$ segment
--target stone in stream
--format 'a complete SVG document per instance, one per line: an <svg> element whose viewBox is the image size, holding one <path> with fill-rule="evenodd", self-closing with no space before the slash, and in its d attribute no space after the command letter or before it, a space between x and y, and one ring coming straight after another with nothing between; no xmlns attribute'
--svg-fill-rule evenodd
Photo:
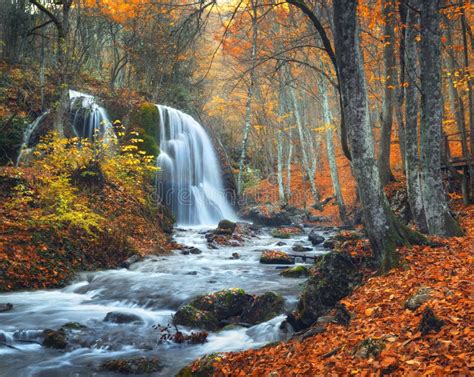
<svg viewBox="0 0 474 377"><path fill-rule="evenodd" d="M175 314L173 318L173 324L204 329L210 331L216 331L223 328L230 323L253 325L266 321L274 317L283 312L284 306L284 301L282 297L272 292L268 292L260 296L253 296L246 293L241 289L226 289L206 295L198 296L189 303L181 307Z"/></svg>
<svg viewBox="0 0 474 377"><path fill-rule="evenodd" d="M260 259L260 263L265 264L295 264L294 257L293 257L284 252L275 250L266 250L262 252Z"/></svg>
<svg viewBox="0 0 474 377"><path fill-rule="evenodd" d="M289 268L282 271L280 273L281 276L289 278L296 278L305 277L309 275L309 271L307 267L303 266L296 266Z"/></svg>
<svg viewBox="0 0 474 377"><path fill-rule="evenodd" d="M276 246L280 246L278 247L285 246L288 244L283 241L279 241L274 245Z"/></svg>
<svg viewBox="0 0 474 377"><path fill-rule="evenodd" d="M133 255L126 260L121 263L119 267L124 268L128 269L132 264L139 262L142 258L140 255L136 254L134 255Z"/></svg>
<svg viewBox="0 0 474 377"><path fill-rule="evenodd" d="M319 233L314 229L309 233L308 238L308 239L313 245L314 246L318 245L324 242L325 240L325 238L319 235Z"/></svg>
<svg viewBox="0 0 474 377"><path fill-rule="evenodd" d="M185 246L181 248L181 254L183 255L187 255L191 254L196 255L203 253L202 252L199 248L191 246Z"/></svg>
<svg viewBox="0 0 474 377"><path fill-rule="evenodd" d="M282 227L275 229L272 230L272 236L275 238L288 239L295 235L301 234L303 231L303 229L299 227L293 226L288 226L286 227Z"/></svg>
<svg viewBox="0 0 474 377"><path fill-rule="evenodd" d="M61 349L65 349L68 345L66 334L66 332L62 329L58 330L46 329L43 333L43 340L42 345L45 347L50 348Z"/></svg>
<svg viewBox="0 0 474 377"><path fill-rule="evenodd" d="M13 304L9 303L5 303L7 304L0 304L0 313L5 312L11 311L13 308Z"/></svg>
<svg viewBox="0 0 474 377"><path fill-rule="evenodd" d="M250 306L248 306L240 317L241 322L252 324L256 324L267 321L275 317L281 313L284 309L284 301L283 297L272 292L268 292L260 296L255 297L255 298Z"/></svg>
<svg viewBox="0 0 474 377"><path fill-rule="evenodd" d="M152 357L138 357L140 358L126 359L115 359L107 361L102 364L102 368L108 371L121 373L126 374L147 374L156 372L162 369L161 363L158 358Z"/></svg>
<svg viewBox="0 0 474 377"><path fill-rule="evenodd" d="M105 322L109 322L118 324L139 323L143 323L143 322L142 318L137 315L129 313L117 312L110 312L108 313L107 313L103 321Z"/></svg>
<svg viewBox="0 0 474 377"><path fill-rule="evenodd" d="M314 250L310 247L307 247L300 243L296 243L292 248L293 251L298 252L304 252L311 251Z"/></svg>

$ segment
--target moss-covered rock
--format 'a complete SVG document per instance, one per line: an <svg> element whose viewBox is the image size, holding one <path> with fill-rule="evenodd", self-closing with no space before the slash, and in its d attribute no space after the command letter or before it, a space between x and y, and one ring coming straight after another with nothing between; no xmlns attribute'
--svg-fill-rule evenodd
<svg viewBox="0 0 474 377"><path fill-rule="evenodd" d="M221 361L221 355L216 353L204 356L185 367L175 376L178 377L210 377L214 375L214 368L213 364Z"/></svg>
<svg viewBox="0 0 474 377"><path fill-rule="evenodd" d="M252 296L247 294L243 289L234 288L219 291L211 294L200 296L191 301L190 305L201 310L211 312L219 321L233 316L239 315L244 307L252 300Z"/></svg>
<svg viewBox="0 0 474 377"><path fill-rule="evenodd" d="M173 318L173 323L176 325L180 325L189 327L200 328L210 331L214 331L220 328L219 322L215 316L210 312L198 309L193 306L188 304L181 307L175 314Z"/></svg>
<svg viewBox="0 0 474 377"><path fill-rule="evenodd" d="M58 330L46 329L43 333L43 340L42 345L47 348L64 349L66 348L68 344L67 340L66 333L63 329Z"/></svg>
<svg viewBox="0 0 474 377"><path fill-rule="evenodd" d="M255 298L251 306L248 307L241 316L241 320L246 323L252 324L256 324L264 322L270 320L278 315L283 312L284 308L284 301L283 297L279 295L272 292L268 292L264 294Z"/></svg>
<svg viewBox="0 0 474 377"><path fill-rule="evenodd" d="M61 327L62 329L71 330L79 330L87 328L87 327L77 322L69 322L67 323L66 323Z"/></svg>
<svg viewBox="0 0 474 377"><path fill-rule="evenodd" d="M280 275L284 277L291 278L296 278L305 277L309 275L309 269L304 266L296 266L284 270L280 272Z"/></svg>
<svg viewBox="0 0 474 377"><path fill-rule="evenodd" d="M23 138L24 130L31 121L28 117L12 116L8 116L0 118L0 166L16 160L20 148L23 142Z"/></svg>
<svg viewBox="0 0 474 377"><path fill-rule="evenodd" d="M228 229L232 231L232 233L235 229L237 224L236 223L229 220L224 220L226 219L222 220L221 220L218 225L218 229Z"/></svg>
<svg viewBox="0 0 474 377"><path fill-rule="evenodd" d="M260 263L265 264L294 264L295 262L293 257L284 252L276 250L266 250L262 252L260 259Z"/></svg>
<svg viewBox="0 0 474 377"><path fill-rule="evenodd" d="M342 253L333 252L325 255L317 261L317 273L309 278L298 303L297 312L288 316L288 321L292 326L297 331L311 326L318 318L323 315L335 306L339 300L348 295L356 285L360 284L362 276L357 265L349 255Z"/></svg>
<svg viewBox="0 0 474 377"><path fill-rule="evenodd" d="M116 359L107 361L102 364L102 368L108 371L117 372L125 374L143 374L156 372L162 369L162 367L158 358L138 357L140 358L128 359Z"/></svg>

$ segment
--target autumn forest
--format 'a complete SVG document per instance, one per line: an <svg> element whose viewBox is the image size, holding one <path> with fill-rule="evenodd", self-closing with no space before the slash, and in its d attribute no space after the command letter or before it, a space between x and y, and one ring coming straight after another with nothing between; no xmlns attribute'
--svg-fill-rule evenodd
<svg viewBox="0 0 474 377"><path fill-rule="evenodd" d="M458 376L473 374L474 158L473 52L472 7L470 0L0 0L0 377L123 376L266 376L383 375Z"/></svg>

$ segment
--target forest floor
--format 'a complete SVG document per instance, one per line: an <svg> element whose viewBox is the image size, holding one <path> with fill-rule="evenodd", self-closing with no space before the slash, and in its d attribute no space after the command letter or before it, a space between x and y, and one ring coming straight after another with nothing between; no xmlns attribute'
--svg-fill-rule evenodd
<svg viewBox="0 0 474 377"><path fill-rule="evenodd" d="M372 275L342 302L353 315L348 326L332 323L327 324L324 332L302 340L295 338L258 349L235 353L225 353L213 358L214 376L307 376L337 374L350 375L472 375L474 371L474 332L472 326L474 318L474 300L472 287L474 263L474 205L465 206L456 201L453 208L466 232L464 237L446 239L434 238L441 246L436 247L420 246L401 249L402 265L383 276ZM427 308L431 308L434 313L444 324L438 333L422 334L419 328L423 313L427 313ZM424 287L429 288L429 300L413 311L405 307L406 301ZM191 366L199 367L199 360Z"/></svg>

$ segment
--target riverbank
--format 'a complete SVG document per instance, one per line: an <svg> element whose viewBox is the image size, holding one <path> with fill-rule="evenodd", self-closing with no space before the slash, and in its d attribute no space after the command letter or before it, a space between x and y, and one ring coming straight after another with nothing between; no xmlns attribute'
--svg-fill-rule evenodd
<svg viewBox="0 0 474 377"><path fill-rule="evenodd" d="M39 163L35 163L30 168L0 168L0 292L28 289L39 289L64 287L81 271L93 271L120 267L130 256L137 260L149 254L166 254L170 248L170 229L173 221L166 212L146 200L148 193L145 185L132 189L119 179L111 180L105 176L100 185L84 187L76 180L73 184L71 177L44 170ZM86 173L82 177L95 177Z"/></svg>
<svg viewBox="0 0 474 377"><path fill-rule="evenodd" d="M307 337L303 340L295 338L287 342L276 343L256 350L214 355L211 361L205 360L215 376L261 376L265 375L280 376L308 376L331 374L388 374L401 375L414 374L467 375L472 374L472 346L474 339L472 328L472 309L473 305L472 290L474 251L474 205L464 206L457 202L453 207L466 231L466 236L447 240L435 239L444 245L437 247L417 246L410 249L404 248L400 250L403 262L400 267L391 271L385 276L372 276L349 296L341 301L351 313L351 322L346 326L334 323L326 324L323 332ZM190 369L198 370L203 364L197 360ZM437 322L431 317L429 308L441 322Z"/></svg>

